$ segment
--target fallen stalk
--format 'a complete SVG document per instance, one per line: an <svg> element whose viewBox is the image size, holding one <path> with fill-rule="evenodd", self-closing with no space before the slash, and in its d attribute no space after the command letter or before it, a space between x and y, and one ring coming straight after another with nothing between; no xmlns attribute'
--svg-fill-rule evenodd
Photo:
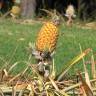
<svg viewBox="0 0 96 96"><path fill-rule="evenodd" d="M78 83L76 84L71 86L64 89L62 90L65 92L67 92L75 88L79 87L82 83ZM92 79L94 80L90 80L91 83L96 82L96 79Z"/></svg>

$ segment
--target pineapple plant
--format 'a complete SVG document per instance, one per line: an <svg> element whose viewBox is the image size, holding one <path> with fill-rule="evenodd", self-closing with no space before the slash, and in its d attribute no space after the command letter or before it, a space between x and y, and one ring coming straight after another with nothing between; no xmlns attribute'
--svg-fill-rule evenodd
<svg viewBox="0 0 96 96"><path fill-rule="evenodd" d="M56 48L57 40L59 35L58 30L59 18L56 14L52 19L52 20L45 23L42 27L40 31L37 36L36 43L36 49L39 53L40 51L40 54L44 53L44 54L49 55L45 53L48 53L51 55L54 51ZM43 55L46 57L48 56Z"/></svg>
<svg viewBox="0 0 96 96"><path fill-rule="evenodd" d="M75 18L76 17L75 12L74 6L72 5L68 5L68 7L67 7L65 16L68 18L67 25L67 26L71 26L73 22L73 18Z"/></svg>
<svg viewBox="0 0 96 96"><path fill-rule="evenodd" d="M20 14L20 7L15 5L14 5L11 10L10 15L13 17L11 18L15 18L19 16Z"/></svg>
<svg viewBox="0 0 96 96"><path fill-rule="evenodd" d="M32 53L35 57L38 62L39 67L39 71L43 71L45 72L44 75L47 76L49 75L50 66L52 59L53 54L56 48L56 46L59 34L58 30L58 26L60 22L60 20L59 16L55 15L54 15L51 20L45 23L42 27L37 36L36 42L35 45L35 51L32 52Z"/></svg>
<svg viewBox="0 0 96 96"><path fill-rule="evenodd" d="M20 9L19 6L16 6L14 5L11 10L11 13L15 14L13 15L18 15L20 13Z"/></svg>
<svg viewBox="0 0 96 96"><path fill-rule="evenodd" d="M67 9L66 10L66 16L76 17L75 16L75 10L73 5L68 5Z"/></svg>
<svg viewBox="0 0 96 96"><path fill-rule="evenodd" d="M21 1L19 0L13 0L14 4L12 7L10 14L12 17L13 18L15 18L19 16L21 11L20 4Z"/></svg>

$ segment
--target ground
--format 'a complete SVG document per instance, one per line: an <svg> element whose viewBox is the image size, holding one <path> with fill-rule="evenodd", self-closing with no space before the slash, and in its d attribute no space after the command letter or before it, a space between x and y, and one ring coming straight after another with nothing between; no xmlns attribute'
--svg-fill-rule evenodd
<svg viewBox="0 0 96 96"><path fill-rule="evenodd" d="M12 21L13 20L7 19L9 20L0 20L0 66L3 66L7 61L8 65L9 66L10 66L15 63L20 61L23 63L19 63L18 66L16 66L13 72L14 73L18 72L23 68L27 66L21 61L28 61L29 53L29 51L27 49L29 42L30 42L34 43L35 41L36 36L40 29L42 25L41 23L24 24L20 24ZM67 63L80 53L79 43L80 44L81 44L83 50L87 49L88 48L92 48L95 56L96 54L96 31L95 29L91 29L79 27L75 23L72 27L68 27L64 24L63 24L59 27L59 31L60 35L58 41L56 52L54 59L55 59L55 63L57 71L57 73L61 71L66 65L67 67ZM80 70L82 69L82 63L78 63L75 68L74 66L72 71L75 72L76 70L76 68ZM88 57L87 55L87 59L90 60L90 53ZM33 64L35 62L33 58L32 61ZM90 66L89 64L88 66Z"/></svg>

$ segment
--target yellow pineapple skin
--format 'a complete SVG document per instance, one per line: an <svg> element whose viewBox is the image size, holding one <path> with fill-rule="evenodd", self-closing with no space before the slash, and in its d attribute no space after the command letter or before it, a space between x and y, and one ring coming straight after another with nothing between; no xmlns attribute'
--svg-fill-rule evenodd
<svg viewBox="0 0 96 96"><path fill-rule="evenodd" d="M43 26L38 34L36 42L36 49L39 51L43 52L44 51L53 52L56 47L57 39L58 39L58 35L59 35L57 26L53 25L55 24L51 22L46 22Z"/></svg>

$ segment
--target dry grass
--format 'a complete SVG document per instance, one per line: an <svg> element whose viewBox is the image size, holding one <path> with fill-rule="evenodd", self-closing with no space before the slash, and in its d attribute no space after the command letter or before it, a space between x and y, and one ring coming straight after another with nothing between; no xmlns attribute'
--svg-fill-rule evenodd
<svg viewBox="0 0 96 96"><path fill-rule="evenodd" d="M81 96L93 96L94 93L95 95L95 91L94 88L96 87L92 85L95 84L96 79L94 77L93 80L90 80L90 78L87 78L89 75L88 73L86 76L86 70L88 69L84 70L84 77L83 76L80 71L77 75L78 71L76 72L75 77L74 79L70 79L66 80L64 78L68 72L76 63L87 55L88 55L89 52L91 52L91 48L87 49L76 57L72 59L69 63L69 66L60 73L57 78L56 74L52 75L54 73L56 73L54 69L54 61L53 64L53 69L51 71L50 75L46 78L38 72L37 65L31 64L31 53L27 62L26 60L25 63L27 67L22 71L21 71L15 75L13 75L11 74L11 70L17 66L20 62L18 62L14 63L11 67L10 65L8 70L7 67L8 62L6 62L4 66L0 69L0 79L1 77L0 84L0 92L2 95L3 96L7 96L7 94L10 94L10 96L16 96L14 95L18 94L18 96L21 96L25 94L27 96L43 96L41 95L48 96L69 96L73 94ZM16 50L17 49L15 49L12 56L13 56ZM77 76L81 79L76 78ZM77 79L78 81L78 82L76 81ZM85 82L88 81L89 80L89 82ZM74 92L72 91L73 89L74 91ZM93 64L93 59L92 62ZM86 79L82 79L84 78L85 78ZM89 85L90 82L90 87ZM30 73L29 71L30 69Z"/></svg>
<svg viewBox="0 0 96 96"><path fill-rule="evenodd" d="M95 51L95 30L93 30L79 29L74 26L71 28L66 27L62 25L60 28L61 32L62 32L59 39L56 54L54 58L55 58L55 62L53 63L53 67L52 72L48 78L46 79L38 72L37 65L32 63L34 59L26 52L28 52L26 47L27 47L30 41L34 42L36 35L36 34L39 29L41 25L37 24L27 25L25 25L9 22L4 21L6 23L2 23L3 21L0 21L0 24L2 24L0 35L1 36L0 41L0 60L1 64L0 73L0 92L2 96L7 96L4 94L12 94L9 96L15 96L15 94L18 94L18 96L22 96L22 94L26 94L26 96L43 96L41 95L48 96L68 96L77 95L82 96L86 95L89 96L93 96L93 94L96 94L95 83L96 82L95 75L95 67L94 69L95 63L95 57L93 53ZM89 58L86 59L89 60L91 66L89 71L89 68L87 63L86 65L86 60L85 56ZM81 51L78 47L79 43L84 46L81 49ZM82 59L83 57L83 64L82 61L79 65L78 61ZM66 62L68 62L70 58L73 58L70 62L66 64ZM89 72L92 71L91 77L91 81ZM59 74L57 75L56 73L58 69ZM71 74L74 70L74 76ZM90 46L93 50L93 52L91 51ZM81 70L81 66L83 66L82 71ZM70 72L70 79L68 75ZM83 49L87 49L84 52ZM80 54L77 57L76 54ZM90 34L90 38L88 37ZM55 69L57 66L57 70ZM59 69L63 68L62 69L62 70ZM35 34L33 33L36 32Z"/></svg>

